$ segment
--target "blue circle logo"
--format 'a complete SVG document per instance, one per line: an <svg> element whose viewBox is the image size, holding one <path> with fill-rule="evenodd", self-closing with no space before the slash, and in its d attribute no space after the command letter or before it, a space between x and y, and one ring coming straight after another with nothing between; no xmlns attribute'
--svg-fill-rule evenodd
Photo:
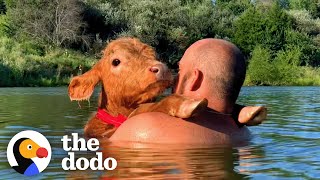
<svg viewBox="0 0 320 180"><path fill-rule="evenodd" d="M50 161L51 157L51 148L50 144L46 138L40 133L35 131L30 130L26 130L19 133L14 136L10 141L7 148L7 158L10 166L18 172L24 175L28 176L32 176L38 174L44 170L48 165Z"/></svg>

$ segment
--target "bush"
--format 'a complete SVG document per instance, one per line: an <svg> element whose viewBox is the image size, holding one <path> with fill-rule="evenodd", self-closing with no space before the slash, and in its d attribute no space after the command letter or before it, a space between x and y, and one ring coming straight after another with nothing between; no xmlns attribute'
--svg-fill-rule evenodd
<svg viewBox="0 0 320 180"><path fill-rule="evenodd" d="M247 75L245 84L258 85L270 85L274 82L276 81L278 72L273 63L272 64L271 54L270 50L262 47L263 46L256 46L254 50L251 58L249 61L249 63L247 71Z"/></svg>
<svg viewBox="0 0 320 180"><path fill-rule="evenodd" d="M54 86L67 84L69 78L82 72L78 68L80 65L84 71L90 68L94 63L93 59L82 55L76 52L70 51L69 50L53 49L46 53L42 47L31 42L25 43L19 43L9 38L2 37L0 40L0 87L3 86Z"/></svg>
<svg viewBox="0 0 320 180"><path fill-rule="evenodd" d="M301 76L299 69L300 61L302 53L300 49L298 48L294 48L291 50L283 51L279 51L276 56L273 62L274 66L277 70L277 79L275 82L280 85L289 85L293 83L296 79L297 78Z"/></svg>
<svg viewBox="0 0 320 180"><path fill-rule="evenodd" d="M271 54L269 49L263 48L261 46L257 46L254 50L251 58L249 62L246 80L245 84L258 85L288 85L293 84L297 78L301 76L301 73L299 67L301 57L302 53L300 49L296 48L291 50L283 51L279 51L274 59L272 59Z"/></svg>
<svg viewBox="0 0 320 180"><path fill-rule="evenodd" d="M253 7L253 4L249 1L251 0L244 0L240 1L236 0L227 0L229 1L223 0L215 0L215 5L213 11L213 16L214 22L212 25L214 29L215 35L215 37L229 39L234 36L234 27L233 29L234 22L242 13L248 9Z"/></svg>
<svg viewBox="0 0 320 180"><path fill-rule="evenodd" d="M235 31L234 36L232 39L243 51L248 56L254 49L259 44L266 48L270 49L273 56L277 51L278 51L284 48L285 42L285 34L286 30L292 28L292 21L290 17L281 9L279 4L275 3L270 7L268 6L262 6L254 7L250 8L243 13L234 23L234 29Z"/></svg>
<svg viewBox="0 0 320 180"><path fill-rule="evenodd" d="M18 0L12 4L8 3L10 8L7 9L6 15L10 22L10 27L16 30L16 36L23 39L26 37L32 38L32 39L44 44L51 46L60 47L69 47L74 44L86 38L83 32L85 25L82 20L82 15L81 15L83 11L81 3L77 0L49 1L51 0Z"/></svg>
<svg viewBox="0 0 320 180"><path fill-rule="evenodd" d="M310 11L311 15L314 17L319 17L320 15L320 5L318 0L289 0L289 5L290 9L306 10Z"/></svg>
<svg viewBox="0 0 320 180"><path fill-rule="evenodd" d="M320 86L320 70L319 68L307 67L299 67L299 69L301 76L296 79L292 84L292 85L309 86Z"/></svg>
<svg viewBox="0 0 320 180"><path fill-rule="evenodd" d="M39 85L44 86L65 84L71 76L79 73L78 67L90 68L94 60L86 54L98 56L108 40L124 35L137 37L154 47L160 56L170 67L174 68L188 46L200 39L216 37L227 39L235 43L244 52L245 56L249 58L247 83L262 85L280 85L295 84L298 75L303 78L304 74L297 72L306 67L305 74L314 74L317 70L308 70L309 66L320 67L320 5L317 0L251 1L253 0L135 0L128 1L122 0L69 0L65 1L13 0L0 1L0 86L30 86ZM64 15L60 22L56 21L59 15ZM312 79L308 75L306 85Z"/></svg>
<svg viewBox="0 0 320 180"><path fill-rule="evenodd" d="M4 0L0 0L0 15L3 14L5 14L7 9L6 10L6 6Z"/></svg>
<svg viewBox="0 0 320 180"><path fill-rule="evenodd" d="M158 0L154 1L146 0L141 1L124 1L121 5L125 13L128 24L128 28L119 35L122 36L134 36L139 38L143 41L155 47L161 59L165 60L170 65L174 65L180 58L183 55L184 51L189 45L197 40L207 37L214 37L214 33L213 29L214 25L213 12L214 7L211 0L193 1L186 1L182 2L178 0L164 0L166 1Z"/></svg>
<svg viewBox="0 0 320 180"><path fill-rule="evenodd" d="M104 47L105 43L102 41L108 41L115 38L119 33L128 29L128 23L125 17L124 11L118 6L121 1L117 1L113 2L109 0L110 1L90 0L85 0L83 6L84 6L83 19L87 25L85 29L86 33L90 37L90 45L89 52L95 54L99 54Z"/></svg>
<svg viewBox="0 0 320 180"><path fill-rule="evenodd" d="M291 10L287 12L294 17L295 21L296 30L292 29L287 30L286 33L286 49L290 49L293 47L299 47L303 53L301 57L301 65L314 66L319 66L320 64L319 60L320 56L319 46L320 44L318 40L319 40L320 27L320 20L318 19L312 19L312 18L308 11L304 10Z"/></svg>
<svg viewBox="0 0 320 180"><path fill-rule="evenodd" d="M9 27L7 21L7 19L5 15L0 15L0 37L5 36L11 35L10 34L10 32Z"/></svg>

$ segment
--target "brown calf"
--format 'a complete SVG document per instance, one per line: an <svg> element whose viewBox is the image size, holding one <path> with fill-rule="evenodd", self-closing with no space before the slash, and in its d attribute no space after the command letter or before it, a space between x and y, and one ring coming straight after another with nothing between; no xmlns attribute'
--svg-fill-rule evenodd
<svg viewBox="0 0 320 180"><path fill-rule="evenodd" d="M93 92L96 85L101 81L102 89L100 96L99 109L97 115L91 118L86 125L84 130L86 137L110 137L121 123L130 115L132 116L143 112L150 111L164 112L170 115L185 118L189 117L204 109L207 105L207 100L192 100L176 95L172 95L165 98L158 103L152 103L156 96L160 95L163 91L171 85L173 79L171 73L165 65L157 60L155 52L151 47L134 38L120 38L109 43L105 50L102 59L90 70L84 74L73 78L68 88L70 99L79 101L89 99ZM141 103L150 103L145 106L132 113Z"/></svg>

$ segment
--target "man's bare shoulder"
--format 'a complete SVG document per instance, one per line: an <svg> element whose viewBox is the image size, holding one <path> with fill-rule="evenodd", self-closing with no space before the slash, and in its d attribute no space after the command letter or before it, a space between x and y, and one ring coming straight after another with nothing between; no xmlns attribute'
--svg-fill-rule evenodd
<svg viewBox="0 0 320 180"><path fill-rule="evenodd" d="M166 114L158 112L149 112L141 114L140 114L133 117L129 119L119 127L115 133L114 133L110 139L112 141L129 141L144 142L148 142L152 140L159 140L158 136L162 136L162 138L170 131L170 127L169 129L170 124L174 124L179 123L180 119L173 117L170 116Z"/></svg>
<svg viewBox="0 0 320 180"><path fill-rule="evenodd" d="M194 122L178 118L173 117L163 113L157 112L149 112L147 113L140 114L129 119L121 125L110 139L111 141L116 142L122 141L129 142L153 143L170 144L230 144L230 137L224 133L219 131L214 130L207 127Z"/></svg>
<svg viewBox="0 0 320 180"><path fill-rule="evenodd" d="M134 128L139 129L144 128L142 129L148 128L152 128L153 130L158 129L163 127L161 126L167 126L168 123L171 123L181 121L181 119L174 117L170 116L167 114L159 112L148 112L146 113L142 113L130 118L124 123L119 127L119 129Z"/></svg>

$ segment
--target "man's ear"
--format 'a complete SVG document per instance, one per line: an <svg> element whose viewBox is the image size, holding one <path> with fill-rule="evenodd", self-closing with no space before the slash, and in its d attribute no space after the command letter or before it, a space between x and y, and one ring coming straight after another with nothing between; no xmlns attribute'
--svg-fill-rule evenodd
<svg viewBox="0 0 320 180"><path fill-rule="evenodd" d="M203 81L203 74L200 70L196 69L194 69L191 75L190 80L191 80L189 86L189 91L195 91L199 89Z"/></svg>
<svg viewBox="0 0 320 180"><path fill-rule="evenodd" d="M99 72L95 69L94 68L89 71L85 73L82 75L74 77L71 81L69 85L68 90L69 96L72 101L75 100L79 101L81 100L85 100L89 99L92 94L94 90L94 87L98 84L100 80L100 76Z"/></svg>

